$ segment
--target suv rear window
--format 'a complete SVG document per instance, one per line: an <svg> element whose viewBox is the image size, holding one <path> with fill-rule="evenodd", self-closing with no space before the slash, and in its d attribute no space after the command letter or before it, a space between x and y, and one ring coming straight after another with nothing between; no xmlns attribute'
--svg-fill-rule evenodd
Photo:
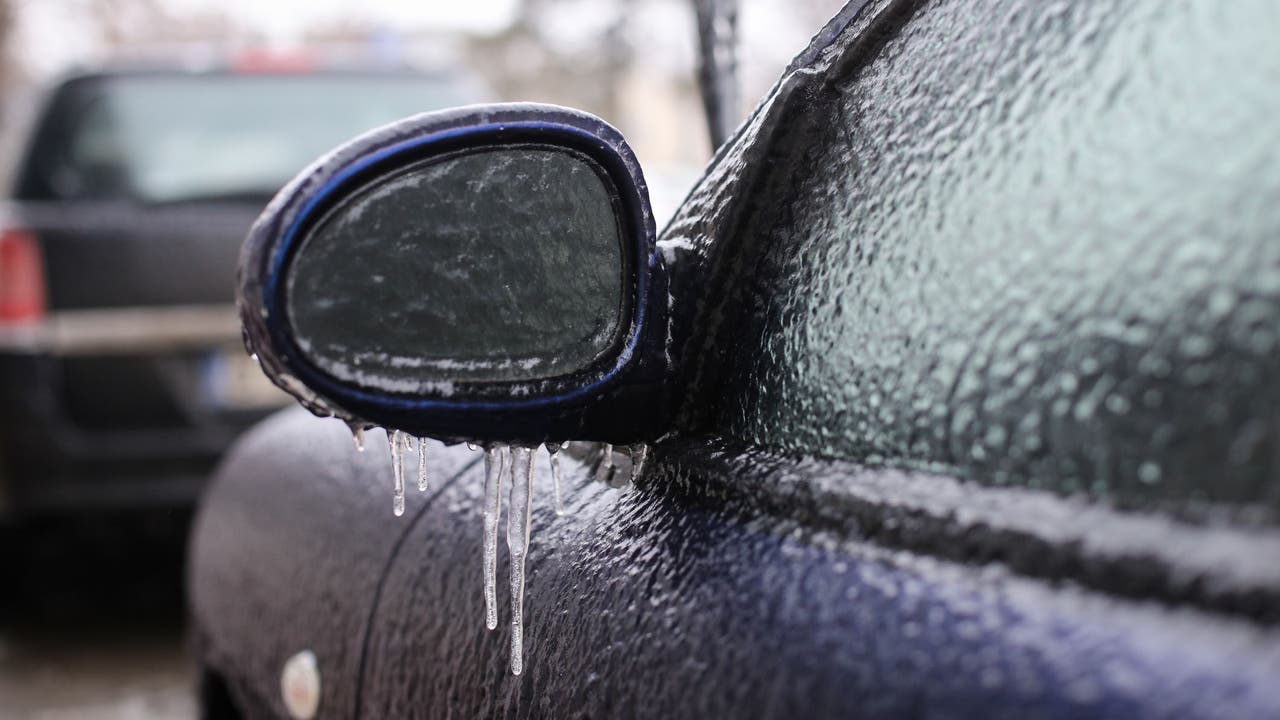
<svg viewBox="0 0 1280 720"><path fill-rule="evenodd" d="M205 75L174 74L103 77L72 101L55 105L63 141L46 144L48 151L28 169L42 175L41 185L55 198L107 199L124 198L153 202L269 197L286 181L322 153L361 132L408 115L463 102L458 85L444 78L413 74Z"/></svg>

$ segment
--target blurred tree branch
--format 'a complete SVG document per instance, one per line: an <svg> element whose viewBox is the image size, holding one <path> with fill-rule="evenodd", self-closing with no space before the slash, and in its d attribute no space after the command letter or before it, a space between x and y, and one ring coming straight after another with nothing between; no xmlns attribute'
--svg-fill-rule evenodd
<svg viewBox="0 0 1280 720"><path fill-rule="evenodd" d="M209 9L175 15L159 0L78 0L84 5L85 15L90 21L108 56L134 55L155 47L197 43L227 45L247 37L248 33L222 9Z"/></svg>
<svg viewBox="0 0 1280 720"><path fill-rule="evenodd" d="M697 70L711 146L717 148L724 143L740 120L741 105L738 72L738 0L694 0L699 50Z"/></svg>

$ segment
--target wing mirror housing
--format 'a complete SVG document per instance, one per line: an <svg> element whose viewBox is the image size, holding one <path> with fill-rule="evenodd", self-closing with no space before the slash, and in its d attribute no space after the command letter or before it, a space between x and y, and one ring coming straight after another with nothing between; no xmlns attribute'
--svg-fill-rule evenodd
<svg viewBox="0 0 1280 720"><path fill-rule="evenodd" d="M281 190L257 219L241 251L237 299L247 346L270 378L316 414L338 416L354 426L377 425L446 440L541 442L580 439L623 444L651 440L662 430L668 407L663 381L668 376L666 275L656 248L654 223L640 166L618 130L586 113L549 105L503 104L460 108L414 116L358 137L312 164Z"/></svg>

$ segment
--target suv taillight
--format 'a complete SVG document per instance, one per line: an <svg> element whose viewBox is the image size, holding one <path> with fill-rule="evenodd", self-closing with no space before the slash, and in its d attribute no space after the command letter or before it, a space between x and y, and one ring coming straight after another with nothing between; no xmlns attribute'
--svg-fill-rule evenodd
<svg viewBox="0 0 1280 720"><path fill-rule="evenodd" d="M32 233L21 229L0 230L0 325L30 322L40 319L45 314L45 280L40 248Z"/></svg>

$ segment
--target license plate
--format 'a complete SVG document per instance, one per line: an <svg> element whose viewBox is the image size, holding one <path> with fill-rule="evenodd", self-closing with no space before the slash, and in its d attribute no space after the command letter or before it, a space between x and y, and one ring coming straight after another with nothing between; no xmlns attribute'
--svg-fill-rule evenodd
<svg viewBox="0 0 1280 720"><path fill-rule="evenodd" d="M216 351L208 354L201 365L201 383L205 400L208 405L216 408L237 409L270 408L287 404L292 398L269 382L255 361L240 348Z"/></svg>

